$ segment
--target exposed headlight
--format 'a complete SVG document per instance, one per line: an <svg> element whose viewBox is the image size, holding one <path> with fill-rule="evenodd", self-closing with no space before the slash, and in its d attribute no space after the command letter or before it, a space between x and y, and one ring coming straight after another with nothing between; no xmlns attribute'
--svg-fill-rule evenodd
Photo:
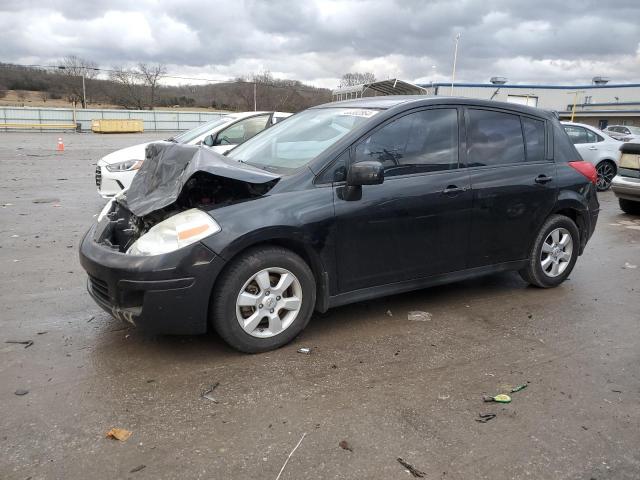
<svg viewBox="0 0 640 480"><path fill-rule="evenodd" d="M111 198L103 208L99 214L97 218L97 222L99 222L105 217L107 213L109 213L113 204L115 199Z"/></svg>
<svg viewBox="0 0 640 480"><path fill-rule="evenodd" d="M127 250L126 254L148 256L171 252L196 242L221 230L216 221L203 211L196 209L191 209L175 215L153 226L148 232L143 235Z"/></svg>
<svg viewBox="0 0 640 480"><path fill-rule="evenodd" d="M111 172L120 172L138 170L143 165L143 160L129 160L125 161L106 165L106 169Z"/></svg>

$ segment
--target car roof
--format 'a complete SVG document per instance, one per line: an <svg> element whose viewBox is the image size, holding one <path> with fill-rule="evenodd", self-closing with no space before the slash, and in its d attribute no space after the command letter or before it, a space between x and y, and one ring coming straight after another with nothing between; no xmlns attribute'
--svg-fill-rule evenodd
<svg viewBox="0 0 640 480"><path fill-rule="evenodd" d="M566 121L562 121L560 122L564 125L576 126L585 127L594 130L598 130L597 128L591 125L582 123Z"/></svg>
<svg viewBox="0 0 640 480"><path fill-rule="evenodd" d="M495 108L502 108L514 111L537 116L542 116L546 118L555 118L552 112L537 108L511 103L462 97L431 96L419 95L407 95L401 96L392 96L367 97L328 103L311 108L319 109L324 108L363 108L380 109L385 110L400 106L407 107L415 107L441 104L479 106Z"/></svg>
<svg viewBox="0 0 640 480"><path fill-rule="evenodd" d="M275 112L269 111L246 111L244 112L237 112L225 113L224 116L227 116L234 119L238 119L264 114L271 114Z"/></svg>

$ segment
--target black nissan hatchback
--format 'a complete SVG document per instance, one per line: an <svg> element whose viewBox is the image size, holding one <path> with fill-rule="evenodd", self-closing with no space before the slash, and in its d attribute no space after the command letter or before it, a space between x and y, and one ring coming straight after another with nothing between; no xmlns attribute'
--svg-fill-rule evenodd
<svg viewBox="0 0 640 480"><path fill-rule="evenodd" d="M582 161L554 114L542 110L498 102L456 98L398 97L388 96L333 103L308 109L265 131L223 156L203 147L158 143L148 146L147 157L129 190L109 202L80 244L80 261L89 275L88 290L97 303L113 316L158 333L191 334L205 332L210 324L228 344L244 352L266 351L288 343L303 330L315 310L322 312L332 307L499 271L517 270L525 281L538 287L555 287L567 278L595 228L599 209L594 166Z"/></svg>

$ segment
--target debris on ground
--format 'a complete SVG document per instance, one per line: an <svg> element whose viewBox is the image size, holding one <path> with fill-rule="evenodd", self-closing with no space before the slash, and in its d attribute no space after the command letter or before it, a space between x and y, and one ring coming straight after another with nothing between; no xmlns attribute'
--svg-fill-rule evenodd
<svg viewBox="0 0 640 480"><path fill-rule="evenodd" d="M486 423L491 420L497 417L495 413L487 413L485 414L478 414L479 418L476 419L476 422L482 423Z"/></svg>
<svg viewBox="0 0 640 480"><path fill-rule="evenodd" d="M39 198L41 199L37 199L33 200L33 203L36 204L42 204L58 202L61 201L57 198Z"/></svg>
<svg viewBox="0 0 640 480"><path fill-rule="evenodd" d="M25 349L28 348L34 344L35 343L31 340L23 340L19 341L13 340L7 340L9 341L5 341L5 343L14 344L20 344L25 345L24 347Z"/></svg>
<svg viewBox="0 0 640 480"><path fill-rule="evenodd" d="M450 398L450 395L446 395L440 394L439 396L438 394L438 399L441 400L446 400Z"/></svg>
<svg viewBox="0 0 640 480"><path fill-rule="evenodd" d="M106 437L109 438L121 441L122 442L126 441L132 434L132 432L128 430L119 428L112 428L106 433Z"/></svg>
<svg viewBox="0 0 640 480"><path fill-rule="evenodd" d="M279 472L275 480L279 480L290 458L300 445L307 434L305 431L297 444L289 454Z"/></svg>
<svg viewBox="0 0 640 480"><path fill-rule="evenodd" d="M130 473L135 473L140 471L147 467L145 466L147 465L142 464L130 470Z"/></svg>
<svg viewBox="0 0 640 480"><path fill-rule="evenodd" d="M343 449L348 451L353 452L353 450L349 443L345 440L341 440L339 443L339 447Z"/></svg>
<svg viewBox="0 0 640 480"><path fill-rule="evenodd" d="M40 331L36 333L38 334L36 335L43 335L49 332L47 331Z"/></svg>
<svg viewBox="0 0 640 480"><path fill-rule="evenodd" d="M417 469L413 466L402 459L402 458L398 457L397 460L413 477L417 478L421 478L425 476L425 473Z"/></svg>
<svg viewBox="0 0 640 480"><path fill-rule="evenodd" d="M95 318L95 316L91 316L87 321L87 323L88 323L94 320Z"/></svg>
<svg viewBox="0 0 640 480"><path fill-rule="evenodd" d="M390 311L392 310L387 310L386 313L387 316L392 317L393 315L394 314Z"/></svg>
<svg viewBox="0 0 640 480"><path fill-rule="evenodd" d="M630 262L625 262L624 266L622 267L625 269L636 269L637 267L637 265L629 263Z"/></svg>
<svg viewBox="0 0 640 480"><path fill-rule="evenodd" d="M524 384L521 384L514 387L510 390L510 393L515 393L525 389L528 385L528 383Z"/></svg>
<svg viewBox="0 0 640 480"><path fill-rule="evenodd" d="M509 395L503 394L498 394L500 395L492 396L483 396L483 401L486 402L509 403L511 402L511 398Z"/></svg>
<svg viewBox="0 0 640 480"><path fill-rule="evenodd" d="M29 390L23 389L18 389L13 393L18 396L22 396L28 394L29 392Z"/></svg>
<svg viewBox="0 0 640 480"><path fill-rule="evenodd" d="M308 354L307 355L311 353L311 349L306 347L302 347L297 350L297 353L306 354Z"/></svg>
<svg viewBox="0 0 640 480"><path fill-rule="evenodd" d="M408 320L411 321L429 321L433 318L432 317L431 313L427 312L419 311L411 311L409 312L408 313Z"/></svg>
<svg viewBox="0 0 640 480"><path fill-rule="evenodd" d="M221 383L217 382L215 384L211 385L201 393L201 397L211 401L217 404L218 402L211 394L219 385Z"/></svg>

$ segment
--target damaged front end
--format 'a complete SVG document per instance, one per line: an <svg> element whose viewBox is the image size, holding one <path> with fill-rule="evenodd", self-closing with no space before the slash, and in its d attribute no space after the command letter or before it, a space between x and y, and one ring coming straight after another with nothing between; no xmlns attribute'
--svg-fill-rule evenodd
<svg viewBox="0 0 640 480"><path fill-rule="evenodd" d="M130 188L113 199L100 214L93 241L119 252L143 255L153 255L176 249L217 232L220 228L214 220L205 213L227 205L263 196L279 181L279 176L227 158L205 147L188 146L165 142L150 144L147 148L145 162L134 178ZM144 236L148 237L146 248L138 248ZM162 241L166 245L159 246Z"/></svg>

